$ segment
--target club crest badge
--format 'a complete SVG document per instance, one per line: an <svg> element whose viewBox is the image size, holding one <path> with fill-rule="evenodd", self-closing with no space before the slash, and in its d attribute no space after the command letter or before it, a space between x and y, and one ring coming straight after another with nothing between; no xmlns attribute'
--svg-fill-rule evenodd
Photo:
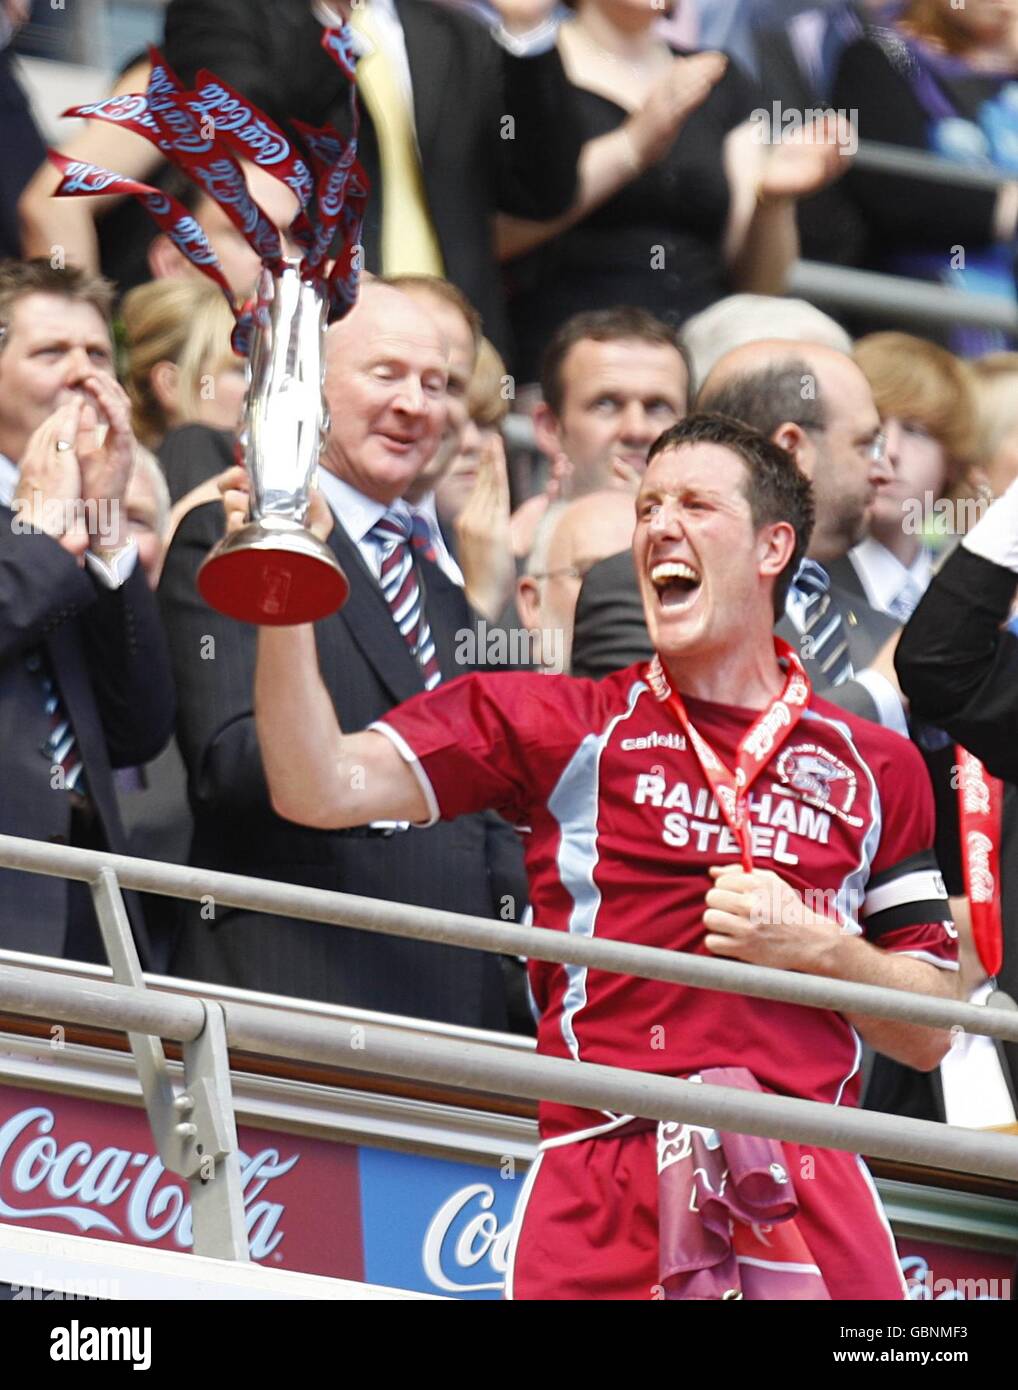
<svg viewBox="0 0 1018 1390"><path fill-rule="evenodd" d="M858 777L847 764L826 749L813 744L798 744L781 752L776 762L776 771L782 785L774 788L779 794L792 795L836 817L852 827L858 828L864 823L862 818L851 814L858 790Z"/></svg>

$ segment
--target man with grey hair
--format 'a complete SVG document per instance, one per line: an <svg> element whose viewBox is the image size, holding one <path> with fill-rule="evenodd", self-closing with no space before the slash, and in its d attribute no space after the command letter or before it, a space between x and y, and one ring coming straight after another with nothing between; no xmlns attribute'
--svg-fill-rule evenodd
<svg viewBox="0 0 1018 1390"><path fill-rule="evenodd" d="M851 353L852 339L836 320L803 299L743 293L725 297L686 321L680 333L680 340L690 362L693 391L699 391L717 362L735 349L763 339L792 341L824 345L843 353Z"/></svg>
<svg viewBox="0 0 1018 1390"><path fill-rule="evenodd" d="M584 578L594 564L623 548L629 552L636 516L617 491L599 491L569 502L553 502L540 523L525 574L518 580L517 605L524 624L535 637L541 669L558 672L568 671L570 665L576 604Z"/></svg>

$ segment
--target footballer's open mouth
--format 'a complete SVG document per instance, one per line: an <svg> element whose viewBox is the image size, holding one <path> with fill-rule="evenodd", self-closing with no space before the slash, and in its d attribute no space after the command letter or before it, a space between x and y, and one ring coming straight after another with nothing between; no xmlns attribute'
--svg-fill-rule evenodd
<svg viewBox="0 0 1018 1390"><path fill-rule="evenodd" d="M702 582L700 573L695 567L684 561L674 560L663 560L651 566L650 578L658 597L661 607L666 610L677 609L689 606L699 594Z"/></svg>

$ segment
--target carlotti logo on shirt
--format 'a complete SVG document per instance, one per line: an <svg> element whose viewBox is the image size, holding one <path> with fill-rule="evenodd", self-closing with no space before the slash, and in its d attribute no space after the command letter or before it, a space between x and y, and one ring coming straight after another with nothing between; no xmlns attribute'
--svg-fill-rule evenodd
<svg viewBox="0 0 1018 1390"><path fill-rule="evenodd" d="M675 732L663 732L653 731L649 735L622 739L621 744L622 751L644 751L653 749L664 748L679 751L685 751L687 746L685 736Z"/></svg>

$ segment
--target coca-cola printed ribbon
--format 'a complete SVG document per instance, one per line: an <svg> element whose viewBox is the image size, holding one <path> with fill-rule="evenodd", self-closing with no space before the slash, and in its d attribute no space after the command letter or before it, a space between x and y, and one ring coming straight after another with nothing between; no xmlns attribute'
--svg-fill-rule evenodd
<svg viewBox="0 0 1018 1390"><path fill-rule="evenodd" d="M361 230L370 183L356 156L359 121L356 93L354 40L347 24L323 31L322 46L350 82L351 136L345 141L331 125L320 128L293 122L307 149L311 167L280 127L223 80L202 69L195 90L187 91L157 49L150 49L152 67L146 93L127 94L69 108L64 114L116 123L147 139L219 205L271 271L278 274L284 257L279 233L250 194L237 156L248 159L291 188L300 206L289 230L303 251L301 275L326 284L332 318L342 317L356 300L362 266ZM245 356L253 322L251 304L238 311L212 247L196 221L177 200L155 188L51 151L50 158L65 175L57 195L129 194L138 198L189 261L223 288L237 316L233 350ZM338 235L341 245L327 276L324 267Z"/></svg>
<svg viewBox="0 0 1018 1390"><path fill-rule="evenodd" d="M992 978L998 974L1003 960L1003 936L1000 879L1000 853L1003 794L1002 782L988 773L980 760L959 745L956 749L959 769L958 802L964 884L970 907L974 943L987 976Z"/></svg>
<svg viewBox="0 0 1018 1390"><path fill-rule="evenodd" d="M187 105L187 95L158 50L150 49L152 68L146 93L125 95L70 108L63 115L98 119L120 125L148 140L221 207L266 265L278 266L283 252L278 231L250 196L242 170L225 141L219 138L214 120L206 116L199 120Z"/></svg>
<svg viewBox="0 0 1018 1390"><path fill-rule="evenodd" d="M735 770L730 769L690 720L680 694L667 681L657 656L647 669L648 681L657 698L667 704L688 739L724 817L740 845L742 867L747 874L753 870L752 838L748 810L749 791L757 777L786 742L801 719L812 696L812 685L796 653L783 639L774 637L775 656L786 661L787 669L782 691L757 718L737 746Z"/></svg>
<svg viewBox="0 0 1018 1390"><path fill-rule="evenodd" d="M241 166L220 137L215 120L208 118L198 118L188 105L188 97L179 80L156 49L150 51L152 67L147 90L148 107L169 143L167 158L178 166L218 204L270 269L277 269L282 259L282 247L278 230L250 195Z"/></svg>
<svg viewBox="0 0 1018 1390"><path fill-rule="evenodd" d="M298 200L299 209L289 228L290 234L305 251L313 244L315 233L306 212L315 190L313 174L288 137L269 117L252 106L229 83L202 69L198 74L194 93L185 98L189 109L202 121L212 120L218 137L235 153L261 168L289 188Z"/></svg>
<svg viewBox="0 0 1018 1390"><path fill-rule="evenodd" d="M50 161L64 174L54 196L95 196L117 194L134 196L184 256L219 286L233 309L233 297L215 252L197 221L176 198L152 186L120 175L88 162L73 160L52 149L49 153Z"/></svg>

